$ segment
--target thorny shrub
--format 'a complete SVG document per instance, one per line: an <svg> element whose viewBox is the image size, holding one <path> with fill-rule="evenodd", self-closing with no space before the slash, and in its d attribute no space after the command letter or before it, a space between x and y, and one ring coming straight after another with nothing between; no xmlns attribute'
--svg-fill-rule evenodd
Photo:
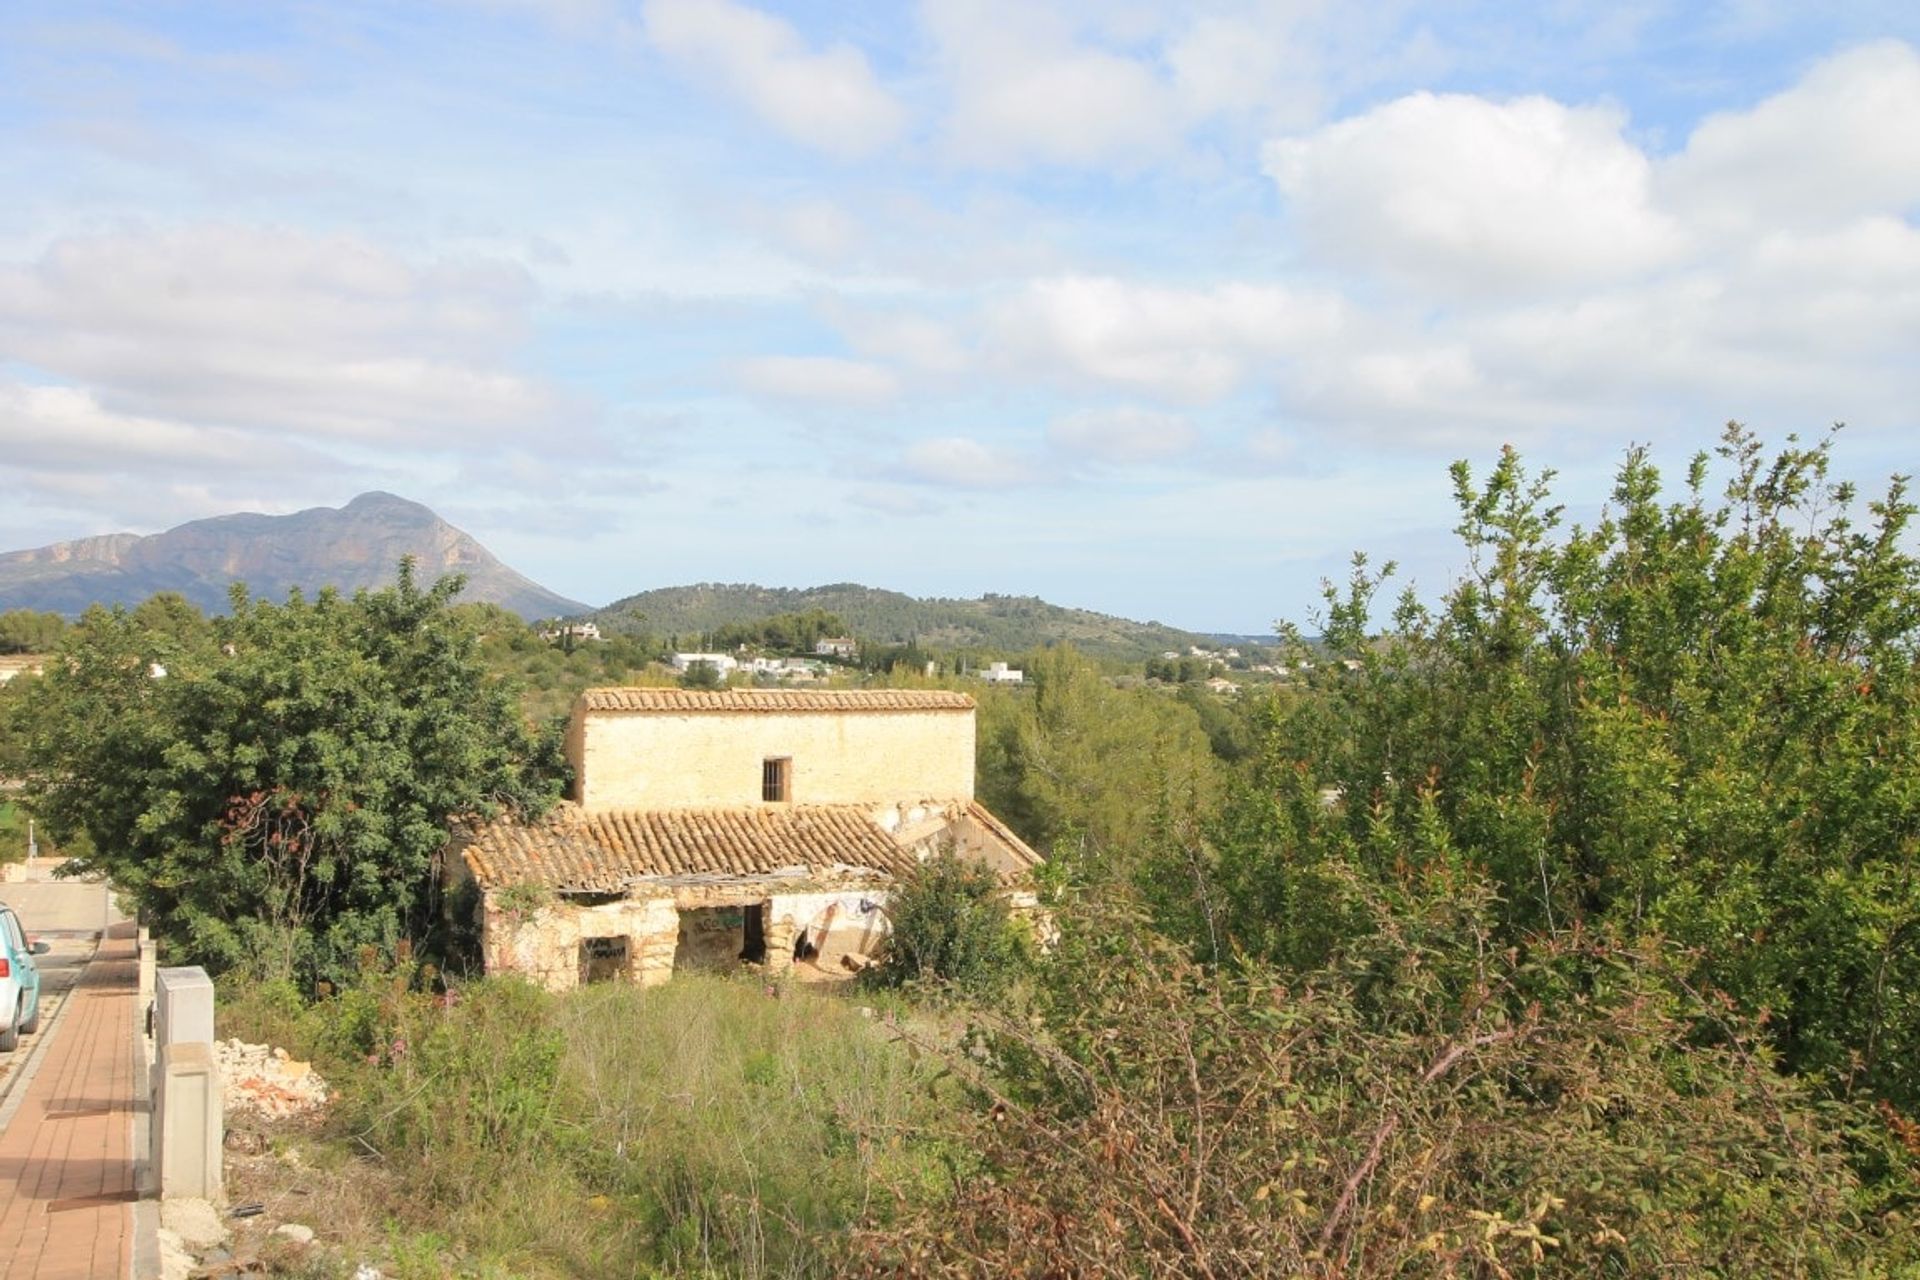
<svg viewBox="0 0 1920 1280"><path fill-rule="evenodd" d="M1726 1000L1689 988L1665 952L1574 932L1507 949L1488 945L1494 896L1481 880L1456 868L1428 867L1384 891L1353 877L1354 908L1374 923L1321 970L1290 974L1257 965L1208 970L1115 911L1070 926L1030 1008L984 1014L949 1066L970 1082L978 1105L955 1139L978 1159L954 1170L950 1193L856 1239L854 1268L869 1275L1050 1277L1725 1276L1915 1275L1912 1165L1861 1112L1812 1100L1803 1085L1776 1074L1757 1028L1734 1017ZM1895 1170L1870 1204L1848 1160L1866 1146Z"/></svg>

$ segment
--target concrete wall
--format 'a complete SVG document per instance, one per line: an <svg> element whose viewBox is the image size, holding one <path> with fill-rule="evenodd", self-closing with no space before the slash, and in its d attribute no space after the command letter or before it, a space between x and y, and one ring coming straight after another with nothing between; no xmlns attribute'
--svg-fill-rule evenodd
<svg viewBox="0 0 1920 1280"><path fill-rule="evenodd" d="M702 712L686 714L599 712L576 716L569 730L569 756L576 770L575 798L588 809L721 807L761 805L762 763L768 757L791 758L791 800L797 804L877 804L909 798L970 799L973 794L975 727L971 709L903 712Z"/></svg>

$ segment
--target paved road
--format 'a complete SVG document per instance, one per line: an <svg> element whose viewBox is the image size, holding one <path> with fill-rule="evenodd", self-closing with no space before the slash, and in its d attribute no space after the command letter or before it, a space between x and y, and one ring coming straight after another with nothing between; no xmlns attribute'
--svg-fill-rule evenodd
<svg viewBox="0 0 1920 1280"><path fill-rule="evenodd" d="M28 882L0 884L0 900L15 910L30 937L47 939L54 949L37 960L42 977L41 1027L48 1026L95 951L96 936L109 924L120 920L103 883L37 880ZM33 1047L34 1037L24 1037L20 1047L12 1053L0 1054L0 1100L9 1092L13 1078Z"/></svg>
<svg viewBox="0 0 1920 1280"><path fill-rule="evenodd" d="M45 934L54 937L70 933L96 934L123 918L114 908L110 894L104 884L75 881L38 880L18 883L0 883L0 900L15 910L28 934L34 936Z"/></svg>

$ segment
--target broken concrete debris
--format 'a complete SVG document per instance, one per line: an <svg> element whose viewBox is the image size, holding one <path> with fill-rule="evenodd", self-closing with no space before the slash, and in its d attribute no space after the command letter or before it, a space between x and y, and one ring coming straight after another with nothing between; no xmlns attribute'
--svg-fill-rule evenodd
<svg viewBox="0 0 1920 1280"><path fill-rule="evenodd" d="M267 1119L283 1119L316 1111L325 1105L331 1095L327 1084L309 1063L291 1059L286 1050L247 1043L235 1038L216 1042L215 1053L224 1087L226 1110L230 1113L247 1113Z"/></svg>

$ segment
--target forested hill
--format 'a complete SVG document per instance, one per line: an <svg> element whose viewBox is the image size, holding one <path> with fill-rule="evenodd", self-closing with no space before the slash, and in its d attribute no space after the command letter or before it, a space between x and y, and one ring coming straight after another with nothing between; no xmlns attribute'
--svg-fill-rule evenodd
<svg viewBox="0 0 1920 1280"><path fill-rule="evenodd" d="M593 616L604 626L689 637L732 623L752 622L782 614L821 608L842 618L858 638L870 643L917 643L938 648L978 648L1009 652L1065 641L1096 656L1137 658L1202 642L1200 636L1155 622L1141 622L1052 604L1034 597L989 594L977 599L917 598L902 593L846 583L799 589L711 583L651 590L616 601Z"/></svg>

